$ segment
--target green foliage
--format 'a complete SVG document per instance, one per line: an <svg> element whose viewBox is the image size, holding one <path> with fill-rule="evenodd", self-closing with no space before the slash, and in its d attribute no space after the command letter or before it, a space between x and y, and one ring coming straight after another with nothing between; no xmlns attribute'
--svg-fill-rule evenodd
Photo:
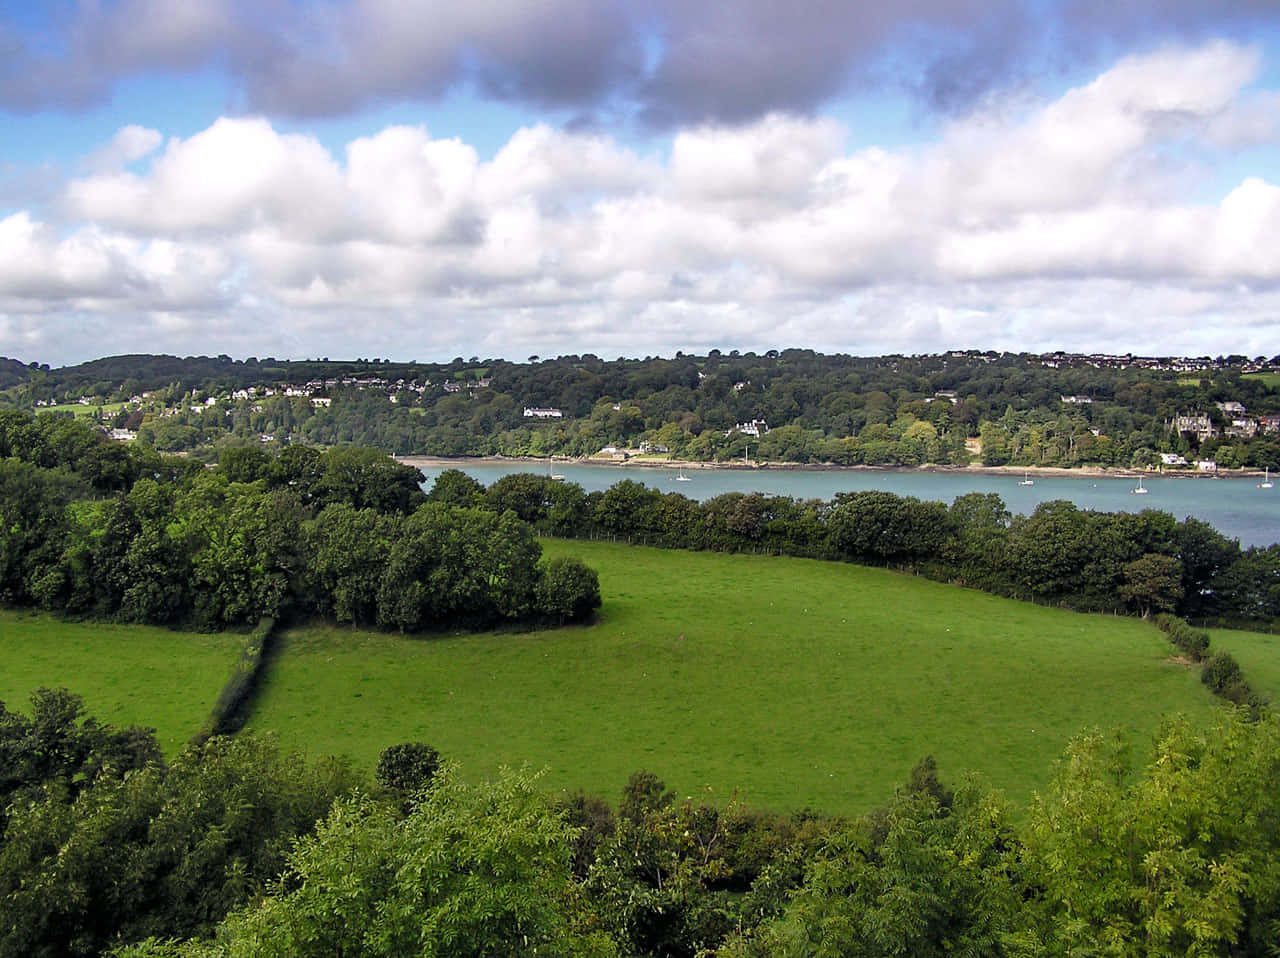
<svg viewBox="0 0 1280 958"><path fill-rule="evenodd" d="M1149 553L1122 566L1122 582L1118 593L1145 618L1152 610L1167 612L1174 609L1183 592L1181 562L1172 556Z"/></svg>
<svg viewBox="0 0 1280 958"><path fill-rule="evenodd" d="M379 784L405 796L415 795L430 785L441 765L439 752L429 745L419 742L411 742L390 746L383 750L379 757L375 777Z"/></svg>
<svg viewBox="0 0 1280 958"><path fill-rule="evenodd" d="M1207 632L1194 629L1185 621L1167 613L1161 613L1156 616L1155 623L1160 630L1166 633L1173 644L1193 661L1200 662L1206 657L1210 643L1210 638Z"/></svg>
<svg viewBox="0 0 1280 958"><path fill-rule="evenodd" d="M50 471L16 459L0 459L0 603L25 604L37 593L49 588L41 580L56 573L58 560L64 547L68 524L67 505L81 493L82 485L69 474Z"/></svg>
<svg viewBox="0 0 1280 958"><path fill-rule="evenodd" d="M110 503L84 501L88 489L72 476L11 458L0 460L0 602L121 620L218 630L293 615L332 616L338 621L415 631L447 625L489 625L545 615L561 619L583 617L600 603L589 569L557 566L550 579L536 566L540 551L530 528L513 513L449 505L441 499L482 501L477 483L464 477L430 503L420 490L421 473L369 448L338 447L321 454L291 446L274 459L258 446L224 448L219 469L194 473L156 471ZM547 530L580 525L585 502L580 489L557 486L539 501L539 522ZM41 421L7 413L0 420L6 444L38 456Z"/></svg>
<svg viewBox="0 0 1280 958"><path fill-rule="evenodd" d="M859 561L876 562L905 562L922 560L938 554L951 533L950 517L946 506L936 502L925 502L909 497L899 497L887 492L870 491L838 494L834 497L827 521L831 546L840 557Z"/></svg>
<svg viewBox="0 0 1280 958"><path fill-rule="evenodd" d="M398 532L398 523L395 518L382 515L371 509L357 510L344 502L325 507L313 522L304 527L307 553L310 557L307 571L309 604L318 610L331 613L338 623L371 624L376 620L378 590L386 570L392 543Z"/></svg>
<svg viewBox="0 0 1280 958"><path fill-rule="evenodd" d="M1160 956L1262 954L1275 941L1271 933L1280 910L1280 826L1272 794L1280 763L1280 728L1273 717L1254 723L1232 713L1220 713L1216 723L1203 730L1181 719L1165 728L1144 766L1135 772L1126 754L1101 735L1089 734L1072 743L1048 793L1033 803L1026 833L1028 879L1043 890L1045 930L1053 935L1050 954L1110 953Z"/></svg>
<svg viewBox="0 0 1280 958"><path fill-rule="evenodd" d="M509 511L499 515L485 509L457 509L429 502L399 524L377 592L377 618L380 626L414 632L442 624L479 625L526 616L533 610L537 583L537 564L541 551L529 527Z"/></svg>
<svg viewBox="0 0 1280 958"><path fill-rule="evenodd" d="M1241 669L1229 652L1221 651L1215 653L1208 658L1204 665L1201 676L1202 682L1213 691L1220 694L1230 687L1239 683L1242 679Z"/></svg>
<svg viewBox="0 0 1280 958"><path fill-rule="evenodd" d="M836 832L806 866L803 881L778 920L764 923L755 935L742 936L720 951L724 956L877 956L882 955L943 956L957 954L1004 956L1042 954L1044 945L1032 926L1023 903L1033 890L1022 877L1024 866L1008 808L990 792L968 781L955 794L953 804L944 808L928 790L904 789L882 813L878 824L863 820Z"/></svg>
<svg viewBox="0 0 1280 958"><path fill-rule="evenodd" d="M219 454L217 465L230 482L251 482L268 477L273 458L259 446L232 446L223 448Z"/></svg>
<svg viewBox="0 0 1280 958"><path fill-rule="evenodd" d="M320 458L320 473L311 491L318 504L345 503L357 509L371 508L379 512L409 513L426 499L419 486L425 479L416 468L398 463L378 449L354 446L338 446L326 451Z"/></svg>
<svg viewBox="0 0 1280 958"><path fill-rule="evenodd" d="M711 802L709 793L697 802L690 798L678 803L653 772L636 772L627 783L611 833L600 833L593 843L594 858L584 875L585 890L612 934L630 954L682 956L711 953L735 927L755 923L766 896L748 893L772 867L787 871L785 860L815 842L803 840L791 820L751 812L736 801L720 808Z"/></svg>
<svg viewBox="0 0 1280 958"><path fill-rule="evenodd" d="M246 639L241 655L219 695L198 740L202 740L212 735L227 735L239 731L247 718L250 703L262 677L267 646L275 626L275 620L267 617L259 623Z"/></svg>
<svg viewBox="0 0 1280 958"><path fill-rule="evenodd" d="M339 801L312 837L303 838L292 850L283 879L271 896L235 915L223 925L211 953L219 955L294 958L346 954L400 958L415 955L610 955L616 952L608 938L590 927L592 918L571 884L569 830L537 791L534 778L524 773L506 773L490 784L467 786L446 769L406 818L363 796Z"/></svg>
<svg viewBox="0 0 1280 958"><path fill-rule="evenodd" d="M585 620L602 604L599 582L597 573L579 559L566 556L560 556L544 562L539 569L536 602L539 612L562 622Z"/></svg>
<svg viewBox="0 0 1280 958"><path fill-rule="evenodd" d="M101 776L117 777L160 761L160 752L153 730L135 727L119 730L102 725L86 714L83 699L63 689L40 688L30 694L31 717L8 711L0 701L0 830L2 834L6 806L24 793L48 787L72 797Z"/></svg>
<svg viewBox="0 0 1280 958"><path fill-rule="evenodd" d="M234 495L217 487L191 492L178 505L176 516L180 540L191 557L191 584L194 620L199 627L216 629L280 617L290 610L303 561L299 551L303 511L295 498L286 491Z"/></svg>
<svg viewBox="0 0 1280 958"><path fill-rule="evenodd" d="M124 777L99 776L72 799L52 784L13 809L0 851L0 954L42 956L99 954L111 944L150 936L181 937L207 933L230 910L257 896L282 869L290 843L324 815L335 797L350 790L354 778L344 766L333 764L308 765L297 756L282 756L270 743L250 738L218 739L180 754L168 769L152 764Z"/></svg>
<svg viewBox="0 0 1280 958"><path fill-rule="evenodd" d="M486 495L486 491L482 484L459 469L446 469L437 476L427 497L429 501L442 503L449 506L466 507L477 506Z"/></svg>

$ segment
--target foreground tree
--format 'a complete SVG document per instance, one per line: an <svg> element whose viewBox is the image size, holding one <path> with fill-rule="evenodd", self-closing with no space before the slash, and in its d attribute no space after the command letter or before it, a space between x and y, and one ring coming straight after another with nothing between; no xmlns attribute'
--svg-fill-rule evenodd
<svg viewBox="0 0 1280 958"><path fill-rule="evenodd" d="M1197 729L1180 719L1165 728L1144 768L1135 770L1123 745L1094 733L1072 743L1048 793L1034 801L1026 834L1028 879L1042 890L1045 928L1052 932L1050 954L1265 955L1280 938L1280 809L1275 800L1275 783L1280 774L1280 726L1273 715L1250 723L1242 712L1226 712L1209 729Z"/></svg>
<svg viewBox="0 0 1280 958"><path fill-rule="evenodd" d="M212 944L192 942L180 947L153 942L122 953L132 956L173 954L297 958L355 955L392 958L451 955L488 956L548 955L609 956L617 952L608 936L591 928L591 916L573 887L570 871L570 830L536 790L536 779L524 773L503 773L495 783L466 787L451 770L444 770L406 818L394 808L362 796L338 802L314 835L299 841L291 851L286 872L272 895L228 919Z"/></svg>
<svg viewBox="0 0 1280 958"><path fill-rule="evenodd" d="M1020 852L1007 805L974 782L966 782L953 794L913 779L912 787L904 788L887 808L838 831L806 867L803 882L778 920L765 923L756 934L738 936L717 953L728 958L802 958L893 955L930 956L966 955L1031 957L1044 949L1023 904L1031 890L1021 878Z"/></svg>
<svg viewBox="0 0 1280 958"><path fill-rule="evenodd" d="M310 765L258 738L217 738L179 755L168 769L158 762L158 748L142 766L132 752L133 770L124 775L106 761L120 749L92 751L96 763L75 762L44 772L44 784L26 790L8 806L10 816L0 849L0 954L34 956L99 955L114 944L150 936L183 937L206 933L232 909L261 893L282 869L289 844L325 814L336 796L350 791L356 777L340 762ZM91 739L126 734L90 725ZM78 768L74 790L67 787L67 769ZM88 779L93 763L101 769ZM67 739L59 734L48 745Z"/></svg>

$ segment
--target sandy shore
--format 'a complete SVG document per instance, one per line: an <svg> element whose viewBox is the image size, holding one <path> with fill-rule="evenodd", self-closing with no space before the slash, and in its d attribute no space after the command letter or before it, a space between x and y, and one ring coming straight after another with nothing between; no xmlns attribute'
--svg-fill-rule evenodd
<svg viewBox="0 0 1280 958"><path fill-rule="evenodd" d="M486 456L469 457L397 456L397 461L411 466L427 468L459 468L467 465L550 464L605 466L623 469L715 469L793 471L797 470L884 473L920 473L997 476L1029 475L1044 478L1148 478L1152 477L1197 479L1228 478L1261 478L1263 473L1248 469L1222 470L1217 473L1203 473L1196 471L1163 471L1097 467L1065 468L1061 467L988 466L979 464L964 466L934 465L910 466L848 466L833 464L808 464L762 461L693 462L660 457L617 459L598 457L555 457L551 458Z"/></svg>

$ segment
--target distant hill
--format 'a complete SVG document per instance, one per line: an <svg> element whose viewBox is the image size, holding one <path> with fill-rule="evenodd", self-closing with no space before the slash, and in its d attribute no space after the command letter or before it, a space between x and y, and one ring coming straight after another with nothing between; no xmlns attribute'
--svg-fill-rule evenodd
<svg viewBox="0 0 1280 958"><path fill-rule="evenodd" d="M31 374L31 369L25 364L18 360L0 356L0 389L4 389L27 382Z"/></svg>
<svg viewBox="0 0 1280 958"><path fill-rule="evenodd" d="M371 373L400 376L407 370L420 370L437 367L420 364L393 364L359 359L349 361L256 359L236 360L227 355L188 357L165 355L129 354L101 358L74 365L48 370L44 382L52 394L93 395L106 396L126 385L126 392L150 391L176 384L184 388L217 391L275 382L304 382L309 379Z"/></svg>

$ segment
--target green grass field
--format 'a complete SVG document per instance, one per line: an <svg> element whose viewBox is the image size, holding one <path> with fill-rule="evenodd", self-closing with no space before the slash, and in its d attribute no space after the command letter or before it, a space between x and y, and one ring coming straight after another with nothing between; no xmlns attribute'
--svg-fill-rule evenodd
<svg viewBox="0 0 1280 958"><path fill-rule="evenodd" d="M858 813L884 801L918 758L934 753L946 778L974 769L1020 804L1044 782L1067 740L1088 726L1150 733L1167 712L1205 715L1216 705L1192 671L1169 661L1169 644L1152 626L1130 619L1081 615L1025 604L880 570L807 560L667 551L598 543L548 541L546 553L579 555L599 571L605 602L598 625L540 632L407 638L329 628L302 629L286 634L249 727L274 730L312 754L344 752L371 769L382 747L411 739L430 742L475 778L502 764L546 766L550 788L579 788L615 799L630 772L647 767L687 796L710 786L722 801L736 789L751 806Z"/></svg>
<svg viewBox="0 0 1280 958"><path fill-rule="evenodd" d="M1253 373L1245 374L1240 378L1245 378L1261 380L1272 391L1280 389L1280 373L1266 372L1268 373Z"/></svg>
<svg viewBox="0 0 1280 958"><path fill-rule="evenodd" d="M37 413L70 413L77 417L89 417L96 416L99 412L114 413L119 411L125 404L121 401L96 405L88 405L77 403L58 404L45 407L40 407L34 410Z"/></svg>
<svg viewBox="0 0 1280 958"><path fill-rule="evenodd" d="M1253 690L1268 696L1273 704L1280 705L1280 635L1230 630L1209 630L1211 638L1210 650L1226 650L1236 659L1246 680Z"/></svg>
<svg viewBox="0 0 1280 958"><path fill-rule="evenodd" d="M156 628L90 623L68 623L43 614L0 610L0 698L10 710L28 713L30 692L37 687L66 687L84 698L88 713L98 720L118 725L138 724L156 728L161 744L169 754L177 750L200 729L239 655L244 637L229 634L213 635L178 633Z"/></svg>

